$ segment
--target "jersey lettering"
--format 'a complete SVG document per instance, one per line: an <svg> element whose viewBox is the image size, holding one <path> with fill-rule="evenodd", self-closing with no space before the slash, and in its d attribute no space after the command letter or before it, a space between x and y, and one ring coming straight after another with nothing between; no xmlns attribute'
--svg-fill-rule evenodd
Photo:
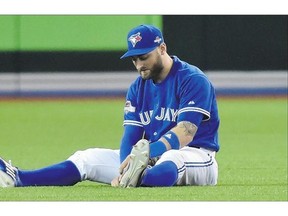
<svg viewBox="0 0 288 216"><path fill-rule="evenodd" d="M148 111L146 111L145 113L144 111L145 118L143 117L143 113L138 114L140 115L141 124L142 123L144 125L148 125L151 121L151 119L148 113Z"/></svg>
<svg viewBox="0 0 288 216"><path fill-rule="evenodd" d="M178 110L173 110L175 109L161 107L161 110L160 115L156 115L154 118L159 121L165 121L176 122L176 119ZM143 125L147 125L151 123L151 118L153 118L153 110L149 110L151 111L146 111L142 113L139 113L140 118L141 122Z"/></svg>
<svg viewBox="0 0 288 216"><path fill-rule="evenodd" d="M165 108L162 107L161 109L161 113L159 117L158 114L155 118L155 119L160 121L161 120L163 119L165 111Z"/></svg>

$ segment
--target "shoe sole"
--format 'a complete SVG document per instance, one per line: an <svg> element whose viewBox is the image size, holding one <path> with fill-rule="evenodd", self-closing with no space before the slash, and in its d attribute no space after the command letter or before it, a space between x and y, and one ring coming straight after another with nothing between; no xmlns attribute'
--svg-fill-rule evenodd
<svg viewBox="0 0 288 216"><path fill-rule="evenodd" d="M4 172L1 170L0 171L0 187L15 187L15 185L13 179Z"/></svg>
<svg viewBox="0 0 288 216"><path fill-rule="evenodd" d="M132 149L130 156L130 160L128 169L124 174L121 179L120 183L120 187L125 187L123 188L130 187L136 187L140 176L145 168L147 167L149 160L149 142L146 140L140 140L140 141L136 143L134 147Z"/></svg>

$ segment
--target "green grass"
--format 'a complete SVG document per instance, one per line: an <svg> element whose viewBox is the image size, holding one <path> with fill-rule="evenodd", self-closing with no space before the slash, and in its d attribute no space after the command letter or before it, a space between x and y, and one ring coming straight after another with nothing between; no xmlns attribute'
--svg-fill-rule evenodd
<svg viewBox="0 0 288 216"><path fill-rule="evenodd" d="M0 188L0 201L149 201L287 201L287 99L250 99L219 99L219 108L221 123L219 136L221 145L221 149L217 156L219 167L219 178L217 186L211 187L188 186L164 188L133 188L129 189L113 188L109 185L86 181L71 187L37 187L15 188ZM124 100L33 101L28 102L22 101L0 101L0 155L6 159L11 159L14 165L24 169L35 169L65 160L69 156L77 150L96 147L118 148L122 133L122 120L124 101Z"/></svg>

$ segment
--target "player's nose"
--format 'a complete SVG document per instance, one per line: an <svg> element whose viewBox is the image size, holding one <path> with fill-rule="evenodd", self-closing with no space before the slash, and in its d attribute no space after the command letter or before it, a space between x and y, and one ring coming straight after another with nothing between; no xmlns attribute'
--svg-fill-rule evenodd
<svg viewBox="0 0 288 216"><path fill-rule="evenodd" d="M139 71L143 70L144 66L142 62L140 61L136 61L135 64L136 69Z"/></svg>

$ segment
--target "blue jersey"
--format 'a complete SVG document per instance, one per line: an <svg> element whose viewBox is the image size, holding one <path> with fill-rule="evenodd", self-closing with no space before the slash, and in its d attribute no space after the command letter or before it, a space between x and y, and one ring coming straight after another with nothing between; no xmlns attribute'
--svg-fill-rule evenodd
<svg viewBox="0 0 288 216"><path fill-rule="evenodd" d="M144 80L139 76L131 85L127 92L123 125L137 127L137 132L142 131L144 134L144 138L152 142L156 141L167 132L171 129L176 126L178 122L185 121L193 122L198 128L193 140L188 146L203 147L215 151L219 151L218 137L219 117L214 87L203 72L200 69L181 60L175 56L172 56L173 60L173 65L165 80L158 84L153 83L153 79ZM202 115L202 121L197 124L193 120L198 115Z"/></svg>

